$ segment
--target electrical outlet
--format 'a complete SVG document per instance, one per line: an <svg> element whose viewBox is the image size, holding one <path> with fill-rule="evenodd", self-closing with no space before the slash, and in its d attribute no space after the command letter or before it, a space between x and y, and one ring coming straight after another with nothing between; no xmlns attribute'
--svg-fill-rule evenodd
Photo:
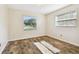
<svg viewBox="0 0 79 59"><path fill-rule="evenodd" d="M64 38L63 34L60 34L61 39L65 39Z"/></svg>
<svg viewBox="0 0 79 59"><path fill-rule="evenodd" d="M64 35L60 34L61 37Z"/></svg>

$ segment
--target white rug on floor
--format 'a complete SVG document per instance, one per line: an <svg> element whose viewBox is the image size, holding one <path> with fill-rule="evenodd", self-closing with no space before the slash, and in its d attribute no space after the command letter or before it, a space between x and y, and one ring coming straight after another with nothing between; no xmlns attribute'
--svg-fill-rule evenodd
<svg viewBox="0 0 79 59"><path fill-rule="evenodd" d="M54 53L59 53L61 51L55 47L47 42L45 41L41 41L42 44L49 49Z"/></svg>
<svg viewBox="0 0 79 59"><path fill-rule="evenodd" d="M37 42L34 43L39 50L44 54L54 54L52 52L47 49L44 45L41 44L43 43Z"/></svg>

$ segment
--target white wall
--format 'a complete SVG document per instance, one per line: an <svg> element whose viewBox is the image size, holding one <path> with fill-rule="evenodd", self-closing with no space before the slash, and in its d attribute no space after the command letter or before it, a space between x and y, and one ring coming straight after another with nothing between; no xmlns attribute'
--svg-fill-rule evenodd
<svg viewBox="0 0 79 59"><path fill-rule="evenodd" d="M78 20L77 18L77 26L75 27L56 27L55 24L55 16L59 14L64 14L62 13L68 12L73 10L77 10L78 14L79 14L79 9L79 5L72 5L68 6L62 9L56 11L45 16L47 16L47 35L53 37L57 38L64 41L69 42L71 43L79 46L79 15L77 16ZM63 36L61 36L62 33Z"/></svg>
<svg viewBox="0 0 79 59"><path fill-rule="evenodd" d="M25 11L16 10L12 9L9 9L9 39L11 40L15 40L19 39L28 38L40 36L45 35L45 20L44 15L31 12ZM24 26L23 22L24 24L23 17L24 16L36 16L37 18L37 30L33 30L29 31L28 29L28 31L24 31Z"/></svg>
<svg viewBox="0 0 79 59"><path fill-rule="evenodd" d="M79 5L72 5L56 11L52 13L46 15L46 18L45 15L35 13L26 11L23 11L11 9L7 9L7 6L5 5L0 5L0 44L1 42L0 52L0 54L6 45L8 40L8 39L10 40L14 40L26 38L36 37L38 36L47 35L53 37L55 37L61 40L67 41L68 42L73 43L77 45L79 45L79 35L78 37L79 33L79 15L77 17L78 18L77 21L77 26L75 27L56 27L55 24L55 16L59 14L63 14L62 13L70 11L75 9L76 11L77 9L78 15L79 13ZM25 31L24 32L23 17L24 16L26 15L27 16L37 16L37 30ZM62 34L63 36L61 37L60 35ZM9 34L9 38L8 37Z"/></svg>
<svg viewBox="0 0 79 59"><path fill-rule="evenodd" d="M8 25L7 21L8 23L7 14L7 9L5 5L0 5L0 43L1 45L0 49L0 53L1 53L5 46L7 42L8 38L8 28L7 23Z"/></svg>
<svg viewBox="0 0 79 59"><path fill-rule="evenodd" d="M9 40L14 40L26 38L36 37L39 36L46 35L57 38L64 41L77 45L79 45L79 35L78 37L79 33L79 16L78 18L79 15L76 17L78 17L77 22L77 26L75 27L56 27L55 24L55 16L59 14L60 14L74 10L77 10L78 14L79 14L79 10L78 12L79 8L79 5L71 5L66 7L51 13L46 15L46 18L45 15L35 13L26 11L15 10L13 9L9 9ZM37 16L37 30L28 31L24 31L23 18L23 16L26 16L24 15L29 16ZM61 35L62 33L62 37Z"/></svg>

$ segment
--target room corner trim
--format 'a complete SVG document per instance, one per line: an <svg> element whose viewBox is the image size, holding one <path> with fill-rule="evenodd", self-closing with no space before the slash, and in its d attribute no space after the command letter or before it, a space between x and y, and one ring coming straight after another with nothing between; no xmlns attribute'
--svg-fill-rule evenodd
<svg viewBox="0 0 79 59"><path fill-rule="evenodd" d="M7 40L1 48L0 53L1 55L6 46L8 42Z"/></svg>
<svg viewBox="0 0 79 59"><path fill-rule="evenodd" d="M61 40L60 38L53 36L49 36L48 34L48 37L57 39L58 40L71 44L79 47L79 44L71 42L66 40Z"/></svg>

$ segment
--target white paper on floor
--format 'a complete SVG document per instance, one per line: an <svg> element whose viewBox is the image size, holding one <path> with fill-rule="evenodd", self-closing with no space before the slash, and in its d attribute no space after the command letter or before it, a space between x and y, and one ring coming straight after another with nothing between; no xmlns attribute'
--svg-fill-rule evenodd
<svg viewBox="0 0 79 59"><path fill-rule="evenodd" d="M54 53L59 53L61 51L55 47L47 42L45 41L41 41L42 44L49 49Z"/></svg>
<svg viewBox="0 0 79 59"><path fill-rule="evenodd" d="M39 50L44 54L54 54L50 51L43 45L39 42L36 42L34 43Z"/></svg>

